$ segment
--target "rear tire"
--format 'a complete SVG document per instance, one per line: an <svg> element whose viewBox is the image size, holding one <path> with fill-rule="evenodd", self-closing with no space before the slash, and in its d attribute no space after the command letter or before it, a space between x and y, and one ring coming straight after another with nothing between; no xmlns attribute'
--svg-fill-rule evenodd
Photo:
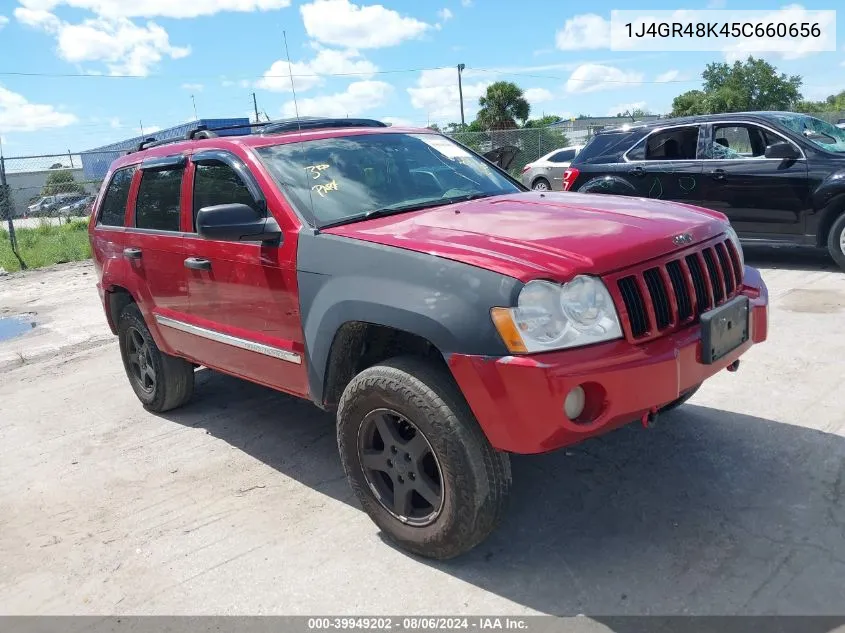
<svg viewBox="0 0 845 633"><path fill-rule="evenodd" d="M829 253L838 266L845 269L845 213L842 213L834 222L828 235L827 245Z"/></svg>
<svg viewBox="0 0 845 633"><path fill-rule="evenodd" d="M445 370L421 358L399 357L366 369L352 380L341 397L337 414L339 451L345 472L352 488L368 515L389 538L406 550L428 558L449 559L468 551L485 539L498 524L504 512L511 482L510 458L490 445L449 373ZM408 456L405 448L422 445L428 465L426 476L421 468L411 473L419 462ZM427 487L425 497L416 493L420 484ZM400 512L400 499L411 499ZM392 426L398 434L384 426L387 420ZM427 498L434 501L428 514Z"/></svg>
<svg viewBox="0 0 845 633"><path fill-rule="evenodd" d="M152 412L160 413L182 406L192 397L194 385L194 368L191 363L180 358L167 355L159 350L136 304L132 302L122 310L118 323L118 335L121 355L127 376L136 395L146 409Z"/></svg>
<svg viewBox="0 0 845 633"><path fill-rule="evenodd" d="M677 399L671 402L658 410L658 413L662 414L670 412L678 408L684 404L696 394L696 393L701 387L703 383L699 383L684 393Z"/></svg>
<svg viewBox="0 0 845 633"><path fill-rule="evenodd" d="M548 180L542 177L535 180L532 185L532 189L538 191L551 191L551 186Z"/></svg>

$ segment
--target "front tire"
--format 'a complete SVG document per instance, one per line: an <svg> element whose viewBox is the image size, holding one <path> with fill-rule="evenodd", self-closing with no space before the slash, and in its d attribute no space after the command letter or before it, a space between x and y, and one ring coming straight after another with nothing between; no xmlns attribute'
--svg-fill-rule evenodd
<svg viewBox="0 0 845 633"><path fill-rule="evenodd" d="M191 398L194 386L194 367L183 359L165 354L159 350L136 304L131 303L122 310L118 324L118 335L121 355L127 376L136 395L147 410L158 413L167 411L183 405Z"/></svg>
<svg viewBox="0 0 845 633"><path fill-rule="evenodd" d="M338 445L343 466L351 486L367 514L389 538L408 551L428 558L449 559L468 551L485 539L498 524L504 512L511 482L509 456L492 449L456 385L447 371L420 358L402 357L383 362L358 374L345 389L338 407Z"/></svg>
<svg viewBox="0 0 845 633"><path fill-rule="evenodd" d="M828 241L827 245L830 255L840 268L845 269L845 213L842 213L832 225L828 237Z"/></svg>

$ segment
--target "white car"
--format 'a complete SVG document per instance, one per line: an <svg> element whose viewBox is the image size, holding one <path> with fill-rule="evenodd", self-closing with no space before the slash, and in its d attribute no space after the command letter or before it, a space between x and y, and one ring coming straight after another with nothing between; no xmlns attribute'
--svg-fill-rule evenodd
<svg viewBox="0 0 845 633"><path fill-rule="evenodd" d="M528 164L522 169L522 183L531 189L543 191L550 190L563 191L563 174L575 156L584 146L580 145L568 146L570 147L559 148Z"/></svg>

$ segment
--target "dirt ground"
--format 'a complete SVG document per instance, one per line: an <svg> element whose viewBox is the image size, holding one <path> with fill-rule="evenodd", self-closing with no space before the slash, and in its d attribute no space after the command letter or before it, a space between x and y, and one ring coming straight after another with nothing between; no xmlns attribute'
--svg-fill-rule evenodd
<svg viewBox="0 0 845 633"><path fill-rule="evenodd" d="M431 563L408 556L387 544L353 499L337 458L332 418L307 403L203 369L191 404L161 417L145 412L132 393L98 302L90 263L0 278L0 316L26 313L37 325L27 333L0 343L0 613L5 614L649 614L842 614L845 571L845 277L823 257L749 252L751 263L762 268L771 293L770 341L750 351L737 374L724 372L712 379L687 406L645 431L638 424L550 455L513 458L515 486L510 511L501 529L469 555L447 563Z"/></svg>

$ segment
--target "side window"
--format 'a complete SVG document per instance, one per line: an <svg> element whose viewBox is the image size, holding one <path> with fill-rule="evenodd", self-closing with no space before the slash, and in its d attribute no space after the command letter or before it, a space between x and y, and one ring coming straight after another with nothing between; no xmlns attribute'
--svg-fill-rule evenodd
<svg viewBox="0 0 845 633"><path fill-rule="evenodd" d="M692 127L674 128L653 134L646 139L644 160L657 160L661 161L672 160L694 160L696 156L698 140L698 126L690 126ZM629 154L629 159L633 158Z"/></svg>
<svg viewBox="0 0 845 633"><path fill-rule="evenodd" d="M752 131L747 125L713 125L713 140L710 158L719 159L737 159L750 158L762 154L765 148L759 148L760 137L758 136L756 128Z"/></svg>
<svg viewBox="0 0 845 633"><path fill-rule="evenodd" d="M550 162L557 163L569 162L574 158L575 154L575 150L565 150L552 155L549 159Z"/></svg>
<svg viewBox="0 0 845 633"><path fill-rule="evenodd" d="M136 167L135 166L116 171L105 193L100 212L98 224L105 226L123 226L128 197Z"/></svg>
<svg viewBox="0 0 845 633"><path fill-rule="evenodd" d="M181 185L184 168L159 170L145 170L142 175L137 198L135 216L135 226L139 228L154 229L168 231L180 231L180 215Z"/></svg>
<svg viewBox="0 0 845 633"><path fill-rule="evenodd" d="M193 200L193 226L196 231L196 217L199 210L204 207L223 204L240 203L255 207L255 200L238 174L228 165L220 163L211 165L205 164L197 164L195 170Z"/></svg>

